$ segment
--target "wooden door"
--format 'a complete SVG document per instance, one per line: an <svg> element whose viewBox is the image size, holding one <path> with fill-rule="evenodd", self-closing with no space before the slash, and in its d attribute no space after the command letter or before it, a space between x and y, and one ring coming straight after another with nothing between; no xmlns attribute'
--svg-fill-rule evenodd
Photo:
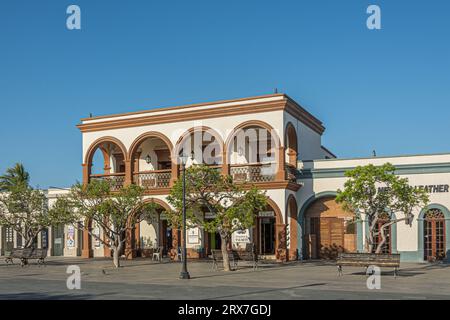
<svg viewBox="0 0 450 320"><path fill-rule="evenodd" d="M446 254L445 241L445 219L438 217L429 217L424 220L424 260L431 261L440 260L444 259Z"/></svg>
<svg viewBox="0 0 450 320"><path fill-rule="evenodd" d="M320 234L318 240L320 244L320 249L319 253L321 259L335 259L338 253L343 251L344 245L344 219L332 217L327 218L320 218Z"/></svg>

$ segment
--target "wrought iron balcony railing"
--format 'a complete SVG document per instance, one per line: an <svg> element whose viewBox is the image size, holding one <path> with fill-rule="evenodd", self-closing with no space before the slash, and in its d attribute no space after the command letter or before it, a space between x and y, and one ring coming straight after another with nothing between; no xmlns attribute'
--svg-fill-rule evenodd
<svg viewBox="0 0 450 320"><path fill-rule="evenodd" d="M109 182L111 187L112 192L113 191L117 191L124 187L125 179L125 173L114 173L110 174L95 174L90 176L90 180L104 180Z"/></svg>
<svg viewBox="0 0 450 320"><path fill-rule="evenodd" d="M275 163L256 163L252 164L234 164L230 165L230 174L234 182L267 182L274 181L275 179L277 168Z"/></svg>
<svg viewBox="0 0 450 320"><path fill-rule="evenodd" d="M160 170L150 171L138 172L134 174L134 183L142 187L147 190L166 188L170 188L170 181L172 177L171 169L167 170Z"/></svg>

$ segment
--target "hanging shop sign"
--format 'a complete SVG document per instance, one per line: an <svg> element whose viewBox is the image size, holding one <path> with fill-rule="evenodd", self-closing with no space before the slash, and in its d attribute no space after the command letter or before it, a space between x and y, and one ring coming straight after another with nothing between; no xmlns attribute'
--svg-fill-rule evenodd
<svg viewBox="0 0 450 320"><path fill-rule="evenodd" d="M191 244L198 244L199 242L199 229L197 228L191 228L187 230L188 238L188 243Z"/></svg>
<svg viewBox="0 0 450 320"><path fill-rule="evenodd" d="M258 215L260 217L274 217L275 215L274 211L260 211Z"/></svg>
<svg viewBox="0 0 450 320"><path fill-rule="evenodd" d="M246 230L239 230L233 233L232 236L232 242L235 243L250 243L250 234L249 229L244 229Z"/></svg>

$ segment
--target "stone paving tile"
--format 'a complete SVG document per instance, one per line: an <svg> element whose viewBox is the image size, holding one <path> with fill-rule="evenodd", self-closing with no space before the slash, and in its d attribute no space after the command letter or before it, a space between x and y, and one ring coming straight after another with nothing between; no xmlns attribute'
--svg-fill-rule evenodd
<svg viewBox="0 0 450 320"><path fill-rule="evenodd" d="M248 266L243 266L233 272L213 271L209 262L189 261L189 270L193 279L187 281L178 279L181 264L172 262L153 262L147 259L138 259L131 261L122 261L123 267L115 269L109 259L94 259L88 260L72 258L59 258L51 257L43 268L33 264L23 268L18 265L7 265L0 261L0 299L188 299L450 299L450 265L440 264L403 264L398 277L394 278L391 270L387 269L382 272L382 290L369 290L366 286L367 277L361 268L344 268L344 277L338 277L335 264L328 262L287 263L289 264L263 263L255 272ZM66 269L68 265L79 265L82 273L82 289L70 291L66 287L67 276Z"/></svg>

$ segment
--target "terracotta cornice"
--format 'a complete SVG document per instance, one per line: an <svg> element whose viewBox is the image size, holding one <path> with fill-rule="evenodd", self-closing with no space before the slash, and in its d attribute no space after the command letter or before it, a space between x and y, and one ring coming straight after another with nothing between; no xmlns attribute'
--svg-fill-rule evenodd
<svg viewBox="0 0 450 320"><path fill-rule="evenodd" d="M88 122L77 125L81 132L89 132L142 126L166 123L173 123L177 122L199 120L213 118L221 118L230 116L268 112L282 110L289 113L294 117L321 135L325 129L320 121L308 112L293 100L286 95L281 94L273 95L259 97L234 100L221 101L213 103L206 103L179 107L167 108L108 116L83 119L81 120ZM210 109L194 110L185 110L194 107L217 104L229 102L247 102L252 99L261 98L275 97L282 95L283 99L272 101L249 103L239 105L215 107ZM119 119L116 118L131 115L138 115L142 113L142 117ZM155 112L167 111L178 110L180 111L166 114L151 114ZM88 120L100 120L105 118L105 120L92 123Z"/></svg>

